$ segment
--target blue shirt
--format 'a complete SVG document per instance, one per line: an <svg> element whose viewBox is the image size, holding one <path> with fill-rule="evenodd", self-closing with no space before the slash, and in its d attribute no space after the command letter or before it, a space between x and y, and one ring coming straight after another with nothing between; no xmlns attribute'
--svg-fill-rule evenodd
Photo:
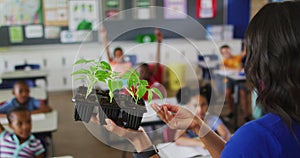
<svg viewBox="0 0 300 158"><path fill-rule="evenodd" d="M17 100L18 99L14 98L10 100L4 104L0 107L0 113L7 113L8 110L12 108L20 106L20 105ZM31 97L30 96L26 105L27 109L30 111L32 111L38 109L40 105L40 101L35 99Z"/></svg>
<svg viewBox="0 0 300 158"><path fill-rule="evenodd" d="M209 115L205 116L205 123L214 131L216 131L219 125L223 124L223 121L218 117L214 115ZM187 137L191 138L198 137L197 133L196 135L192 130L187 130L186 135Z"/></svg>
<svg viewBox="0 0 300 158"><path fill-rule="evenodd" d="M269 113L259 119L252 121L246 124L236 131L232 138L227 142L223 151L221 157L225 158L229 158L233 157L236 158L240 157L247 158L247 157L252 158L263 158L267 157L274 158L279 158L300 157L300 126L293 121L293 125L294 135L288 126L283 121L280 116L273 114Z"/></svg>

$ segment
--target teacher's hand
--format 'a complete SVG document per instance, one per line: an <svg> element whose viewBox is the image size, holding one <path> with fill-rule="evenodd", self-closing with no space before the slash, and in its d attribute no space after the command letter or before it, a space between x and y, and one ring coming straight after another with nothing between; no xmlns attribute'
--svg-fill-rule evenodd
<svg viewBox="0 0 300 158"><path fill-rule="evenodd" d="M202 122L202 121L199 117L195 116L192 112L185 108L178 106L168 104L164 104L160 106L156 104L151 104L152 108L156 111L157 114L170 128L175 129L183 129L181 130L198 128L201 126Z"/></svg>
<svg viewBox="0 0 300 158"><path fill-rule="evenodd" d="M129 140L129 142L133 144L137 152L143 151L143 150L148 148L148 147L152 146L152 143L150 139L141 126L139 129L140 130L125 129L127 128L120 127L116 125L113 121L109 119L105 119L107 125L103 125L107 130L121 137Z"/></svg>

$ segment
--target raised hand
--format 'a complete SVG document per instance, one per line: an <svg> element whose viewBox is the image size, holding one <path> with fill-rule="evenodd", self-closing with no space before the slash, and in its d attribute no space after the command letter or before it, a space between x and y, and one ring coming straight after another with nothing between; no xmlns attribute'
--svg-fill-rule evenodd
<svg viewBox="0 0 300 158"><path fill-rule="evenodd" d="M162 32L160 32L158 28L157 29L156 27L154 32L156 36L157 42L160 43L162 42L163 36Z"/></svg>
<svg viewBox="0 0 300 158"><path fill-rule="evenodd" d="M100 34L102 38L106 38L107 36L107 31L103 25L99 30L99 34Z"/></svg>

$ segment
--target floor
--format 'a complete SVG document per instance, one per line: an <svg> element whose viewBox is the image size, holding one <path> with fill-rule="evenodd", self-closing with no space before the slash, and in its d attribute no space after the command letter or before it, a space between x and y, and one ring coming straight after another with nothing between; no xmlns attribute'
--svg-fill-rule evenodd
<svg viewBox="0 0 300 158"><path fill-rule="evenodd" d="M59 156L70 155L76 158L95 158L99 157L112 158L132 158L132 153L127 152L127 153L104 144L90 133L87 129L82 122L75 122L73 119L73 114L74 106L71 100L73 95L71 91L65 91L61 92L49 92L49 105L58 111L59 118L58 121L58 130L53 133L54 156ZM162 139L162 134L151 136L155 138L158 144ZM228 109L225 105L222 110L221 116L228 113ZM245 122L239 121L239 126ZM233 132L233 129L229 129Z"/></svg>
<svg viewBox="0 0 300 158"><path fill-rule="evenodd" d="M58 130L53 133L54 156L61 156L70 155L76 158L95 158L99 157L112 158L121 158L123 153L122 151L112 148L104 144L93 136L85 127L82 122L77 122L73 121L73 108L74 106L71 101L72 95L73 95L71 91L65 92L49 92L49 105L58 111ZM127 153L126 157L128 158L132 157L131 153Z"/></svg>

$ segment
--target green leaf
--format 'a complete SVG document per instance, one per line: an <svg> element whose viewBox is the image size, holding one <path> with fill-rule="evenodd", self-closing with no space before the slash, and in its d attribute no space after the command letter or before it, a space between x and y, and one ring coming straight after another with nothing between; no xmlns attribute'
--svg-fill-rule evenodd
<svg viewBox="0 0 300 158"><path fill-rule="evenodd" d="M151 89L148 89L148 101L150 102L152 100L153 96L153 91L152 93Z"/></svg>
<svg viewBox="0 0 300 158"><path fill-rule="evenodd" d="M112 91L109 91L110 100L110 104L112 102L114 95Z"/></svg>
<svg viewBox="0 0 300 158"><path fill-rule="evenodd" d="M134 93L130 90L127 88L125 88L130 95L134 98L135 98Z"/></svg>
<svg viewBox="0 0 300 158"><path fill-rule="evenodd" d="M94 60L93 60L80 59L76 61L73 65L82 64L84 63L85 64L92 62L94 62Z"/></svg>
<svg viewBox="0 0 300 158"><path fill-rule="evenodd" d="M95 66L90 66L89 68L91 72L93 72L97 71L97 67Z"/></svg>
<svg viewBox="0 0 300 158"><path fill-rule="evenodd" d="M163 95L162 94L158 89L153 87L152 89L151 87L151 91L158 95L160 99L163 99Z"/></svg>
<svg viewBox="0 0 300 158"><path fill-rule="evenodd" d="M146 80L140 80L140 84L144 86L148 86L148 81Z"/></svg>
<svg viewBox="0 0 300 158"><path fill-rule="evenodd" d="M112 91L112 80L107 80L107 84L110 91Z"/></svg>
<svg viewBox="0 0 300 158"><path fill-rule="evenodd" d="M137 83L138 84L140 80L139 77L132 74L131 74L128 79L127 82L128 87L135 86L133 87L137 87Z"/></svg>
<svg viewBox="0 0 300 158"><path fill-rule="evenodd" d="M89 84L88 87L86 95L86 99L92 91L93 85L93 81L94 83L93 79L91 79Z"/></svg>
<svg viewBox="0 0 300 158"><path fill-rule="evenodd" d="M109 77L110 79L110 73L106 71L102 70L97 70L95 74L95 77L100 81L105 82Z"/></svg>
<svg viewBox="0 0 300 158"><path fill-rule="evenodd" d="M104 70L108 70L111 71L112 70L110 64L104 61L101 61L100 64L100 68Z"/></svg>
<svg viewBox="0 0 300 158"><path fill-rule="evenodd" d="M87 77L84 76L80 76L82 77L75 78L74 81L83 80Z"/></svg>
<svg viewBox="0 0 300 158"><path fill-rule="evenodd" d="M136 91L137 98L136 102L139 98L140 100L145 94L147 90L146 86L143 86L141 85L137 87L137 93Z"/></svg>
<svg viewBox="0 0 300 158"><path fill-rule="evenodd" d="M112 80L112 90L114 91L120 89L124 88L123 87L123 85L122 80L118 79L119 80Z"/></svg>
<svg viewBox="0 0 300 158"><path fill-rule="evenodd" d="M71 72L71 76L81 74L87 75L92 73L88 70L85 69L81 69L76 71L72 73Z"/></svg>
<svg viewBox="0 0 300 158"><path fill-rule="evenodd" d="M109 80L107 81L108 85L107 83L109 90L110 101L111 103L114 95L112 89L112 80Z"/></svg>
<svg viewBox="0 0 300 158"><path fill-rule="evenodd" d="M108 83L108 87L110 92L110 97L113 97L113 92L118 89L122 89L122 85L123 87L122 82L121 80L112 80L110 79L106 82Z"/></svg>

